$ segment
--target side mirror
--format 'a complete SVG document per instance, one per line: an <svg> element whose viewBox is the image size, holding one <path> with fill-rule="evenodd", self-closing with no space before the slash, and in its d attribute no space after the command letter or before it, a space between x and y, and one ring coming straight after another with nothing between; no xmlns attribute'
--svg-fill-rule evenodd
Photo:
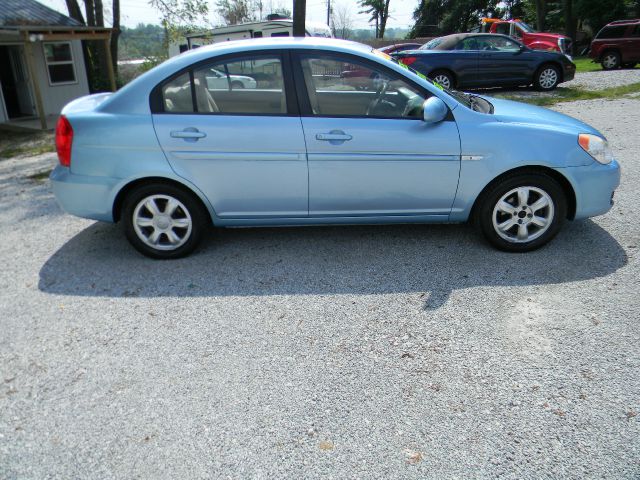
<svg viewBox="0 0 640 480"><path fill-rule="evenodd" d="M428 124L433 124L438 123L444 120L448 113L448 109L445 103L439 97L433 96L426 100L423 104L423 121Z"/></svg>

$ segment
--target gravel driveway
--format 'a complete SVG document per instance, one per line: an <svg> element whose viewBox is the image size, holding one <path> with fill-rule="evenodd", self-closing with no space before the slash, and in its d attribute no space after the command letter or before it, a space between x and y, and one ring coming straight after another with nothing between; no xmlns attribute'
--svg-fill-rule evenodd
<svg viewBox="0 0 640 480"><path fill-rule="evenodd" d="M571 81L561 84L561 87L575 88L579 88L587 90L601 90L606 88L617 87L640 82L640 67L633 69L623 69L608 71L603 70L590 72L580 72L576 74L575 78Z"/></svg>
<svg viewBox="0 0 640 480"><path fill-rule="evenodd" d="M47 184L24 177L52 165L53 156L0 161L0 333L0 478L128 478L336 478L638 478L640 474L640 336L638 326L640 315L640 229L636 214L639 199L640 103L634 100L564 104L557 108L593 124L608 135L623 166L623 180L614 209L604 217L569 224L551 245L532 254L516 255L492 251L468 226L414 226L219 230L196 255L180 261L160 262L144 259L129 247L118 228L61 214Z"/></svg>

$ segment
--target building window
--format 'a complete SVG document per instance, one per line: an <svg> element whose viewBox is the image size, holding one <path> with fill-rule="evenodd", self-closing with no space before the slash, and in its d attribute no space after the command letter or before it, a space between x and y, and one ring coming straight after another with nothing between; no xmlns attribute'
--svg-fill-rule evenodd
<svg viewBox="0 0 640 480"><path fill-rule="evenodd" d="M44 43L43 45L50 85L54 85L77 83L72 52L70 43Z"/></svg>

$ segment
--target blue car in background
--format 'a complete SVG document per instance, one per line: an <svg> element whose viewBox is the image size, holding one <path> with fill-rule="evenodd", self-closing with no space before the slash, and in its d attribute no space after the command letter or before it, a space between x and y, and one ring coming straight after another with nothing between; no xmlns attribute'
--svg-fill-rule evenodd
<svg viewBox="0 0 640 480"><path fill-rule="evenodd" d="M113 94L98 94L79 99L65 106L55 131L59 163L50 176L55 196L64 210L77 216L109 222L123 222L127 238L136 249L152 258L175 258L191 253L210 227L458 222L474 221L487 240L497 248L514 252L530 251L545 244L555 236L565 219L580 219L608 212L621 174L602 133L570 117L538 107L446 90L380 52L356 43L320 38L289 39L283 38L227 42L190 51L157 66ZM237 88L232 81L212 82L212 71L255 79L255 88ZM345 71L361 71L361 77L340 75Z"/></svg>
<svg viewBox="0 0 640 480"><path fill-rule="evenodd" d="M399 52L393 54L396 59L422 73L444 87L463 89L524 86L532 85L539 90L547 91L556 88L560 83L572 80L575 75L576 67L569 56L559 52L531 49L506 35L475 33L461 33L435 38L416 50Z"/></svg>

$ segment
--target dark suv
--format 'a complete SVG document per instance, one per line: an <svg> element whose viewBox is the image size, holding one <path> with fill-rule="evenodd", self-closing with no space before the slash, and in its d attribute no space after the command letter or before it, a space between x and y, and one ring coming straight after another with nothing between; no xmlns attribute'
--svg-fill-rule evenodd
<svg viewBox="0 0 640 480"><path fill-rule="evenodd" d="M633 20L622 20L611 22L600 30L594 39L591 44L589 55L596 62L602 64L603 69L608 70L616 69L621 66L625 68L633 68L640 59L640 19Z"/></svg>

